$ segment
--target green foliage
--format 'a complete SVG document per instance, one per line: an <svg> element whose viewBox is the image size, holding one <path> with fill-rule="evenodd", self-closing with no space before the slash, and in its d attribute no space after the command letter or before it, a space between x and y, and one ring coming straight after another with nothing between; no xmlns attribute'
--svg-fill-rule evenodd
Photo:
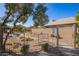
<svg viewBox="0 0 79 59"><path fill-rule="evenodd" d="M21 25L17 25L15 29L16 29L16 31L20 32L24 32L28 29L27 28Z"/></svg>
<svg viewBox="0 0 79 59"><path fill-rule="evenodd" d="M79 12L78 10L76 17L76 21L79 21Z"/></svg>
<svg viewBox="0 0 79 59"><path fill-rule="evenodd" d="M48 43L44 43L46 44L42 44L42 48L44 51L48 51Z"/></svg>
<svg viewBox="0 0 79 59"><path fill-rule="evenodd" d="M78 10L76 17L76 21L79 21L79 12ZM77 25L79 26L79 22Z"/></svg>
<svg viewBox="0 0 79 59"><path fill-rule="evenodd" d="M18 4L20 11L19 11L22 16L20 17L19 22L22 22L23 24L27 21L29 16L31 16L32 12L33 12L34 4L30 3L23 4L21 3L19 4Z"/></svg>
<svg viewBox="0 0 79 59"><path fill-rule="evenodd" d="M36 26L42 26L48 22L49 20L48 21L48 16L46 15L47 7L46 7L42 4L38 4L38 5L35 9L34 15L33 16L34 26L38 27Z"/></svg>
<svg viewBox="0 0 79 59"><path fill-rule="evenodd" d="M6 2L5 7L7 11L6 12L7 14L16 12L18 8L17 4L15 3L11 4L13 3L7 3Z"/></svg>
<svg viewBox="0 0 79 59"><path fill-rule="evenodd" d="M25 45L23 46L22 47L21 51L23 54L27 54L29 50L29 45Z"/></svg>
<svg viewBox="0 0 79 59"><path fill-rule="evenodd" d="M23 3L25 4L19 3L20 4L15 3L11 4L13 3L9 3L5 4L5 6L7 15L11 14L10 18L12 16L14 16L14 18L18 18L16 17L19 16L21 15L21 16L17 22L25 24L23 23L27 22L28 18L31 16L33 16L34 25L36 26L40 26L38 25L42 26L48 22L49 20L48 21L48 16L46 15L47 7L43 5L45 4L37 4L35 7L35 4L29 3ZM11 20L8 21L11 22L13 20L9 21ZM18 15L17 14L18 12Z"/></svg>

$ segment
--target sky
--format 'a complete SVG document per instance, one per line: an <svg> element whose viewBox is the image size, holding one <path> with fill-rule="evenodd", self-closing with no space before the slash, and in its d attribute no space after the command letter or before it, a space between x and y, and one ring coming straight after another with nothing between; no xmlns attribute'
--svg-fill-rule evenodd
<svg viewBox="0 0 79 59"><path fill-rule="evenodd" d="M77 12L79 9L79 4L75 3L46 3L45 5L48 9L46 13L47 14L49 18L49 22L51 22L54 18L56 20L69 17L75 17L77 13ZM0 4L0 17L3 17L5 13L4 14L5 10L4 4ZM29 17L29 20L23 25L26 26L32 26L33 24L32 17Z"/></svg>

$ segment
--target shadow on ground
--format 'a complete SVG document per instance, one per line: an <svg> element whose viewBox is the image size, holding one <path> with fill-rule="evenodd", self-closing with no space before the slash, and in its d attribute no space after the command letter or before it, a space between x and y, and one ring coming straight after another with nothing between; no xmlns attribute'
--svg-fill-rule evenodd
<svg viewBox="0 0 79 59"><path fill-rule="evenodd" d="M2 53L0 53L0 56L79 56L79 49L72 49L60 47L59 48L55 47L53 47L49 46L49 48L47 52L46 52L42 50L35 52L29 52L26 54L17 54L11 51L10 50Z"/></svg>
<svg viewBox="0 0 79 59"><path fill-rule="evenodd" d="M54 56L52 55L57 56L79 56L79 49L71 49L62 47L58 47L57 49L57 47L53 48L54 47L49 46L49 51L47 52L50 56Z"/></svg>
<svg viewBox="0 0 79 59"><path fill-rule="evenodd" d="M53 47L49 46L49 48L47 52L44 52L43 50L36 52L30 52L24 56L28 55L26 56L79 56L79 49L72 49L60 47L56 48L58 47Z"/></svg>
<svg viewBox="0 0 79 59"><path fill-rule="evenodd" d="M14 52L10 50L7 50L3 52L0 52L0 56L17 56L19 55Z"/></svg>

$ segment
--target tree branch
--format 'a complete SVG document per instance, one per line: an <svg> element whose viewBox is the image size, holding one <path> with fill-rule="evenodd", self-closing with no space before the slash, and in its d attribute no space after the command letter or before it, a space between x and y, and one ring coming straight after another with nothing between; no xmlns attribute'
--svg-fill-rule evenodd
<svg viewBox="0 0 79 59"><path fill-rule="evenodd" d="M7 21L11 14L10 12L4 20L2 24L2 26L5 25L6 21Z"/></svg>

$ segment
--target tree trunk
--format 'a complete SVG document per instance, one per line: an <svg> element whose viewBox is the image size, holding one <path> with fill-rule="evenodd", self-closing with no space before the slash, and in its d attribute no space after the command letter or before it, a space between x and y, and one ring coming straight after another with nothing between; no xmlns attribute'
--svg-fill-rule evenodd
<svg viewBox="0 0 79 59"><path fill-rule="evenodd" d="M9 34L11 34L15 28L16 26L16 24L18 20L21 16L21 14L14 22L13 26L14 24L14 26L7 34L3 44L3 49L6 50L6 43L8 39Z"/></svg>
<svg viewBox="0 0 79 59"><path fill-rule="evenodd" d="M5 52L6 48L6 42L10 33L11 33L11 31L7 33L3 46L3 49Z"/></svg>
<svg viewBox="0 0 79 59"><path fill-rule="evenodd" d="M4 29L5 24L10 16L12 14L9 13L8 15L4 20L0 28L0 52L3 52L3 48L4 50L3 46L3 42L4 38L3 39L4 33L5 27Z"/></svg>

